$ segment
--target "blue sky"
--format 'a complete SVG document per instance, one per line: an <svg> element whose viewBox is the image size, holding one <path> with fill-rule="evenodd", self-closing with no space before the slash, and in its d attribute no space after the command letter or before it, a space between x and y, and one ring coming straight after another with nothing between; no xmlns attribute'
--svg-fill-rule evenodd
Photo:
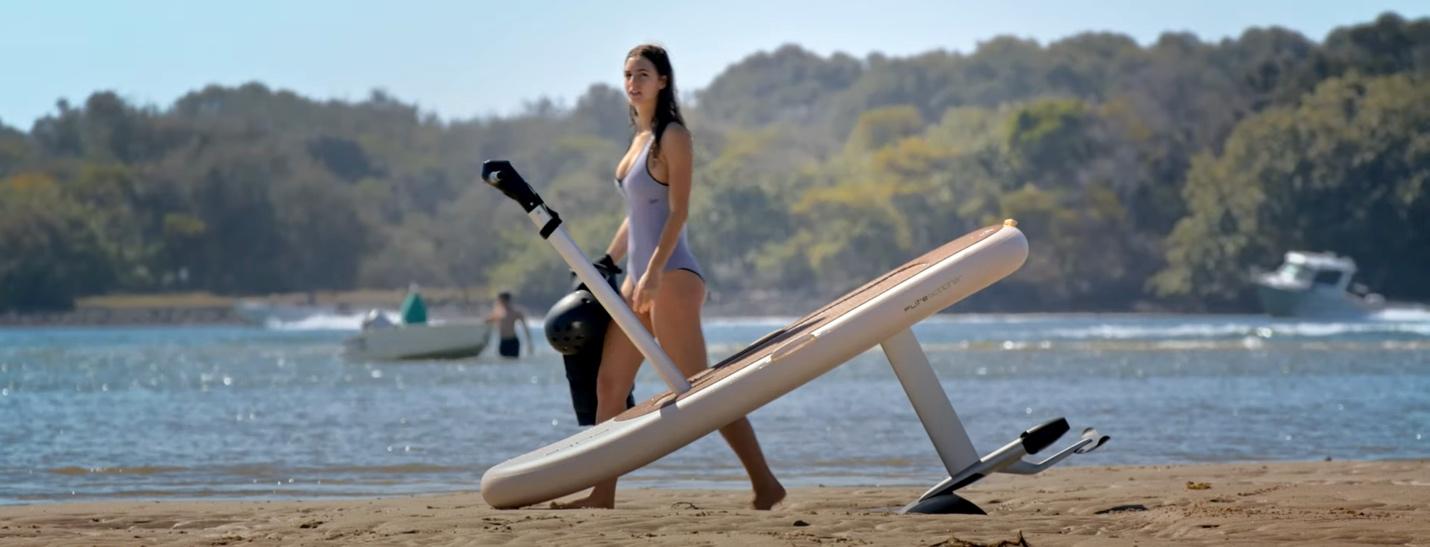
<svg viewBox="0 0 1430 547"><path fill-rule="evenodd" d="M59 97L78 103L94 91L108 88L135 102L166 107L178 96L211 83L234 85L254 80L312 97L360 100L376 87L447 119L512 113L543 95L569 104L594 82L618 85L623 54L638 41L659 41L670 49L683 92L704 87L725 67L752 53L792 42L825 55L839 50L862 58L873 50L897 56L937 49L969 51L979 42L1005 33L1047 42L1084 31L1116 31L1147 44L1164 31L1191 31L1207 41L1236 36L1249 26L1284 26L1320 41L1333 27L1370 21L1381 12L1394 11L1408 18L1430 15L1430 1L1216 0L1173 2L968 1L882 0L851 8L835 1L725 0L694 2L527 1L523 2L313 0L224 2L143 0L121 1L0 1L0 48L6 59L0 71L0 123L27 130L39 116L54 112Z"/></svg>

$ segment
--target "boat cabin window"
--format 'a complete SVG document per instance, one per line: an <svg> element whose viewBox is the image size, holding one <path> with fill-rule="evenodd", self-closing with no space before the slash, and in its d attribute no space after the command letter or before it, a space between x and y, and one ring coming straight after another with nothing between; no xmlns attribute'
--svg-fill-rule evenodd
<svg viewBox="0 0 1430 547"><path fill-rule="evenodd" d="M1302 267L1296 264L1287 263L1282 265L1278 273L1279 277L1286 280L1291 280L1304 283L1309 280L1314 272L1311 269Z"/></svg>
<svg viewBox="0 0 1430 547"><path fill-rule="evenodd" d="M1342 272L1331 270L1322 271L1316 272L1313 283L1317 285L1338 286L1342 276Z"/></svg>

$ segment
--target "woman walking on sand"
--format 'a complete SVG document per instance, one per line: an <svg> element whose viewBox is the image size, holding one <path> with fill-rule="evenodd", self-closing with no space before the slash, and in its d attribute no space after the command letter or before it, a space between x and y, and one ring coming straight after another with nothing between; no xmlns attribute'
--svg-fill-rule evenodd
<svg viewBox="0 0 1430 547"><path fill-rule="evenodd" d="M694 376L709 367L700 314L706 289L699 265L688 249L685 232L692 181L692 140L676 102L675 80L667 51L656 45L639 45L627 54L624 66L624 87L627 94L634 133L631 145L617 167L615 183L625 199L627 214L607 251L614 260L626 257L628 274L620 293L686 377ZM643 357L621 329L607 329L597 381L597 422L608 420L625 410L625 402ZM786 492L769 468L750 422L743 417L719 429L749 474L754 492L753 508L767 510L782 500ZM597 483L587 498L552 505L557 508L614 507L617 478Z"/></svg>

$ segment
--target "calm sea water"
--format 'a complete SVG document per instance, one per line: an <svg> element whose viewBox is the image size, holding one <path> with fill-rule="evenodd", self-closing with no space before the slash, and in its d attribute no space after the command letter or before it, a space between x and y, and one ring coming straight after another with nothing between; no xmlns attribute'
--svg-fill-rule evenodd
<svg viewBox="0 0 1430 547"><path fill-rule="evenodd" d="M111 498L197 498L363 496L476 490L483 470L495 463L577 432L559 357L543 345L534 356L510 363L488 357L456 362L369 363L345 361L339 349L353 322L350 318L321 318L274 328L198 327L0 329L0 504ZM1316 323L1277 321L1254 316L1066 315L939 316L914 329L979 451L991 451L1038 422L1065 415L1075 429L1094 425L1113 440L1096 453L1070 459L1063 465L1095 465L1290 460L1425 458L1430 448L1430 313L1405 310L1358 322ZM788 485L928 485L942 477L941 465L883 355L875 349L750 415L773 468ZM627 486L744 488L745 482L735 457L717 436L711 435L627 477ZM707 320L712 360L720 359L789 320L752 318ZM663 390L658 377L646 366L637 381L638 399Z"/></svg>

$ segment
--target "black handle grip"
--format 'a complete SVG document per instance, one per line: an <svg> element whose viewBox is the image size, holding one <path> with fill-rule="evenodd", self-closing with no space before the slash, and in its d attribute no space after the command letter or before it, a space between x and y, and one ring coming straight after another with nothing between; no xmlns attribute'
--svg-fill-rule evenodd
<svg viewBox="0 0 1430 547"><path fill-rule="evenodd" d="M1060 417L1027 430L1019 436L1025 449L1029 454L1035 454L1053 443L1071 428L1065 418Z"/></svg>
<svg viewBox="0 0 1430 547"><path fill-rule="evenodd" d="M524 211L529 213L537 207L543 205L542 199L515 169L509 161L503 160L488 160L483 163L481 175L484 181L520 204Z"/></svg>
<svg viewBox="0 0 1430 547"><path fill-rule="evenodd" d="M549 217L545 225L541 227L539 234L544 239L549 238L561 224L560 216L556 211L545 206L542 199L515 169L508 160L488 160L483 163L482 178L489 185L496 188L515 201L529 214L538 207L542 207Z"/></svg>

